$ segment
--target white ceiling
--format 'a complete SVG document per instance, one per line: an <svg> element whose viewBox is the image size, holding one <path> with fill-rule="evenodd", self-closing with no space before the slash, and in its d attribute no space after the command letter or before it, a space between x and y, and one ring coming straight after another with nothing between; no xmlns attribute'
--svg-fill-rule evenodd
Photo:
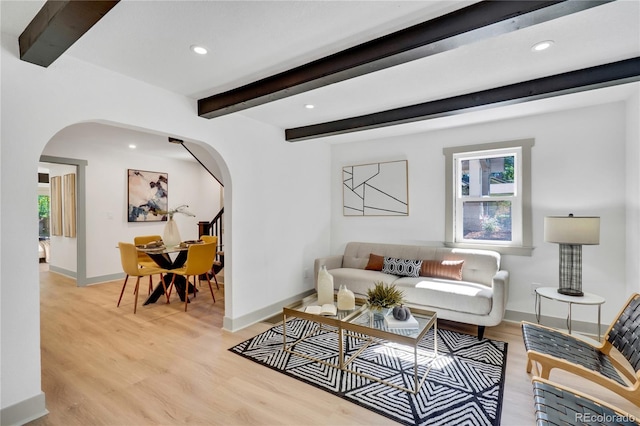
<svg viewBox="0 0 640 426"><path fill-rule="evenodd" d="M123 0L65 53L60 61L67 55L196 99L222 92L469 5L473 1L142 1ZM634 57L640 53L640 0L619 0L548 22L460 47L456 49L239 112L254 119L285 128L296 127L414 104ZM326 138L330 141L351 141L530 114L557 109L624 99L640 86L635 84L505 107L495 108L399 126ZM1 1L1 31L18 37L45 1ZM532 44L547 39L556 41L550 50L540 53L531 52ZM210 51L207 56L197 56L188 49L193 44L205 45ZM308 102L317 106L312 110L303 108Z"/></svg>

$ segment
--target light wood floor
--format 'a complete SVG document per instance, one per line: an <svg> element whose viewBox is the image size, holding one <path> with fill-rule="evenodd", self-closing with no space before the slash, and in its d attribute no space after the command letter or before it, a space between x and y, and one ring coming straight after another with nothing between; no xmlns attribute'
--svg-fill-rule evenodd
<svg viewBox="0 0 640 426"><path fill-rule="evenodd" d="M41 274L41 322L42 388L46 395L48 415L30 423L34 425L220 425L378 425L395 423L366 409L233 354L227 349L271 327L269 323L260 323L235 333L222 331L224 300L222 289L215 292L217 302L213 304L209 291L204 286L186 313L174 293L171 304L158 303L146 306L139 304L137 314L133 314L133 287L128 284L121 306L116 309L116 302L122 285L121 281L78 288L73 280L43 270ZM534 425L534 418L530 378L525 371L525 354L518 324L505 323L501 326L487 329L486 337L508 342L507 376L502 416L502 425ZM604 389L562 372L553 372L551 378L578 388L640 416L640 409ZM476 332L473 328L461 331Z"/></svg>

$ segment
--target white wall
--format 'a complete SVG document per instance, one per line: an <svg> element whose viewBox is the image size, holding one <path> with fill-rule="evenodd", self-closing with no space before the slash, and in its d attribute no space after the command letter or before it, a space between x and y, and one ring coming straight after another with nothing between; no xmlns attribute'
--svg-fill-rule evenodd
<svg viewBox="0 0 640 426"><path fill-rule="evenodd" d="M1 386L3 423L8 415L24 411L38 415L45 413L40 381L39 281L37 263L37 178L39 158L47 144L59 131L82 122L116 123L121 126L179 138L202 145L221 167L225 184L226 247L225 280L225 328L236 329L277 310L285 299L312 288L312 278L303 279L304 270L312 267L314 258L325 254L329 248L329 206L322 201L329 199L329 148L321 143L290 144L284 141L282 130L236 115L207 120L197 117L195 101L63 56L46 69L18 60L17 39L2 34L1 64L0 211L0 255ZM111 242L104 246L104 252L112 254ZM92 264L94 273L102 273L98 265Z"/></svg>
<svg viewBox="0 0 640 426"><path fill-rule="evenodd" d="M601 216L601 245L583 247L583 290L606 296L607 301L603 308L603 324L611 321L628 294L625 275L626 263L625 249L626 185L631 185L637 192L637 180L628 182L627 167L637 168L637 160L627 166L624 161L627 147L627 116L624 102L601 106L558 112L527 118L513 119L386 139L350 144L336 144L332 146L332 219L331 242L332 254L340 253L348 241L364 241L425 244L441 244L444 239L444 147L449 147L528 138L535 138L532 154L533 241L535 248L532 256L503 256L503 267L510 271L510 291L507 310L533 314L534 296L529 293L533 282L557 287L558 261L558 245L543 242L543 216L568 214ZM341 169L344 165L408 159L410 215L406 217L345 217L342 213ZM573 313L574 320L596 323L596 309L576 307ZM549 302L543 306L543 315L566 317L566 305ZM630 224L637 223L637 216Z"/></svg>
<svg viewBox="0 0 640 426"><path fill-rule="evenodd" d="M198 221L212 219L220 208L220 185L195 161L172 160L132 150L123 155L121 150L116 150L113 145L122 141L134 142L143 138L155 138L160 143L167 143L165 138L136 131L94 123L81 123L63 129L52 138L45 148L43 154L51 156L86 160L86 204L77 208L86 211L87 227L86 273L89 280L121 272L119 253L116 249L118 241L132 241L136 235L163 234L165 222L127 222L127 169L167 172L169 180L168 190L169 209L186 203L195 217L178 214L174 216L183 240L198 238ZM73 257L74 268L60 262L61 254L66 253L59 240L76 240L62 237L52 237L52 258L51 265L75 272L76 252L70 252L67 257ZM52 170L63 166L51 165Z"/></svg>

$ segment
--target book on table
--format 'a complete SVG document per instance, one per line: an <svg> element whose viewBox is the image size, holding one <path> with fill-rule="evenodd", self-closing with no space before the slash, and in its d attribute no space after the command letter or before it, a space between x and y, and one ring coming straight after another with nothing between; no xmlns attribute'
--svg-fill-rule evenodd
<svg viewBox="0 0 640 426"><path fill-rule="evenodd" d="M305 312L308 313L319 315L329 316L333 316L337 315L337 309L335 305L331 303L327 304L319 305L310 305L305 308Z"/></svg>
<svg viewBox="0 0 640 426"><path fill-rule="evenodd" d="M402 328L404 329L419 328L418 322L412 315L406 320L399 320L394 318L392 314L384 316L385 323L388 328Z"/></svg>

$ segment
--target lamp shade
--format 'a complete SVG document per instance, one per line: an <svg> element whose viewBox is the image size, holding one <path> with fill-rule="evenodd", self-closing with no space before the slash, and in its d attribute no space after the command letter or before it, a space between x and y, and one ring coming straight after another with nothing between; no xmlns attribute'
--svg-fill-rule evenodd
<svg viewBox="0 0 640 426"><path fill-rule="evenodd" d="M576 217L572 215L566 216L549 216L544 218L544 241L552 243L578 245L595 245L599 244L600 228L600 217Z"/></svg>

